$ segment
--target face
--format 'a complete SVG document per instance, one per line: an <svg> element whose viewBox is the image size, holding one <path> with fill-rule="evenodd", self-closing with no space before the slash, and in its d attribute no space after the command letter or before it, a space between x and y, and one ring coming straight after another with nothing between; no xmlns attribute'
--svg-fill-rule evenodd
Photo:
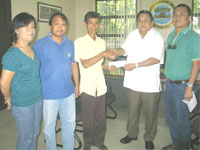
<svg viewBox="0 0 200 150"><path fill-rule="evenodd" d="M33 40L35 33L35 27L34 22L30 22L29 24L23 27L21 27L15 30L15 31L18 36L18 40L21 40L29 43L30 42Z"/></svg>
<svg viewBox="0 0 200 150"><path fill-rule="evenodd" d="M67 28L66 22L59 16L54 16L53 21L52 19L52 24L53 25L49 26L52 36L53 37L62 37L64 35Z"/></svg>
<svg viewBox="0 0 200 150"><path fill-rule="evenodd" d="M91 35L93 35L97 33L100 23L98 18L89 18L87 24L86 22L86 27L89 35L93 34Z"/></svg>
<svg viewBox="0 0 200 150"><path fill-rule="evenodd" d="M153 27L153 23L154 23L151 19L151 17L147 14L140 14L137 21L137 26L139 31L141 35L146 35L147 32Z"/></svg>
<svg viewBox="0 0 200 150"><path fill-rule="evenodd" d="M190 22L190 18L191 18L188 14L187 9L184 7L178 7L174 10L173 15L173 23L176 29L183 29L188 26L189 22Z"/></svg>

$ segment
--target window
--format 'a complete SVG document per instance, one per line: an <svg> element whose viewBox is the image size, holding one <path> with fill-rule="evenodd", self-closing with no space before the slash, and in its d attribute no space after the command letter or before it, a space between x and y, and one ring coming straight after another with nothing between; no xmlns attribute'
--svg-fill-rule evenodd
<svg viewBox="0 0 200 150"><path fill-rule="evenodd" d="M98 32L98 36L102 38L106 41L106 47L107 49L120 47L120 46L129 32L136 28L135 20L136 6L136 0L96 0L96 10L101 16L101 20L100 27ZM105 74L116 75L124 75L124 70L120 68L113 72L105 71ZM109 60L106 60L105 64L107 64Z"/></svg>
<svg viewBox="0 0 200 150"><path fill-rule="evenodd" d="M200 34L200 1L198 0L193 0L193 20L192 24L193 30Z"/></svg>

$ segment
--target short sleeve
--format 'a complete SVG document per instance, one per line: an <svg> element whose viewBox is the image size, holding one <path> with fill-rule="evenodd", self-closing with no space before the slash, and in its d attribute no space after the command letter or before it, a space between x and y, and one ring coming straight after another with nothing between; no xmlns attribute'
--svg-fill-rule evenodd
<svg viewBox="0 0 200 150"><path fill-rule="evenodd" d="M72 54L71 58L71 62L75 62L74 55L74 43L72 41L71 48L72 49L71 56Z"/></svg>
<svg viewBox="0 0 200 150"><path fill-rule="evenodd" d="M129 47L132 43L133 41L131 36L132 34L131 32L126 38L125 40L120 47L124 49L127 54L129 52L127 52L129 48Z"/></svg>
<svg viewBox="0 0 200 150"><path fill-rule="evenodd" d="M102 44L103 48L102 48L104 52L106 49L106 43L102 38Z"/></svg>
<svg viewBox="0 0 200 150"><path fill-rule="evenodd" d="M191 56L192 60L200 60L200 35L197 35L196 33L195 39L194 37L193 42L190 42L191 46L190 47L192 50L192 55Z"/></svg>
<svg viewBox="0 0 200 150"><path fill-rule="evenodd" d="M79 46L77 39L74 43L75 57L75 61L79 62L80 57L79 54L80 53L79 50L78 44Z"/></svg>
<svg viewBox="0 0 200 150"><path fill-rule="evenodd" d="M160 64L163 64L164 62L164 41L162 37L160 36L162 35L158 35L154 37L154 41L151 41L152 45L151 55L152 57L157 59L160 60Z"/></svg>
<svg viewBox="0 0 200 150"><path fill-rule="evenodd" d="M138 29L135 30L129 33L125 40L120 47L124 49L125 51L125 52L124 56L129 55L127 54L131 51L129 50L132 50L133 45L133 41L136 41L139 34L139 33Z"/></svg>
<svg viewBox="0 0 200 150"><path fill-rule="evenodd" d="M2 58L2 62L3 68L4 70L8 70L11 71L16 72L17 69L19 64L19 56L17 50L18 52L17 48L10 48L4 55Z"/></svg>

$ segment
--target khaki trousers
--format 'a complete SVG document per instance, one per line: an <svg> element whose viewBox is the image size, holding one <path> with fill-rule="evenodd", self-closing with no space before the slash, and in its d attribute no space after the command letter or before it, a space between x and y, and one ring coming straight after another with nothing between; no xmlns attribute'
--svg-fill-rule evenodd
<svg viewBox="0 0 200 150"><path fill-rule="evenodd" d="M149 93L139 92L128 89L127 90L128 100L129 104L128 117L127 126L128 136L134 138L138 137L139 133L139 125L140 109L142 105L144 111L145 117L145 132L143 136L145 142L146 141L153 141L155 137L157 130L157 116L158 108L160 97L160 92L153 93Z"/></svg>
<svg viewBox="0 0 200 150"><path fill-rule="evenodd" d="M88 148L92 145L99 146L103 144L104 144L105 134L106 130L106 126L105 107L105 95L97 97L91 96L87 94L83 93L81 94L82 110L83 127L83 131L84 149L90 149Z"/></svg>

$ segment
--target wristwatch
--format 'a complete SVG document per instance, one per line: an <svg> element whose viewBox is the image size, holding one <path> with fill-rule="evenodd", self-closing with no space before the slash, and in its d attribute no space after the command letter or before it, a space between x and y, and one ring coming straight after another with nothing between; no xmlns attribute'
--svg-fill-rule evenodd
<svg viewBox="0 0 200 150"><path fill-rule="evenodd" d="M193 88L193 84L188 82L187 85L188 86L192 88Z"/></svg>

